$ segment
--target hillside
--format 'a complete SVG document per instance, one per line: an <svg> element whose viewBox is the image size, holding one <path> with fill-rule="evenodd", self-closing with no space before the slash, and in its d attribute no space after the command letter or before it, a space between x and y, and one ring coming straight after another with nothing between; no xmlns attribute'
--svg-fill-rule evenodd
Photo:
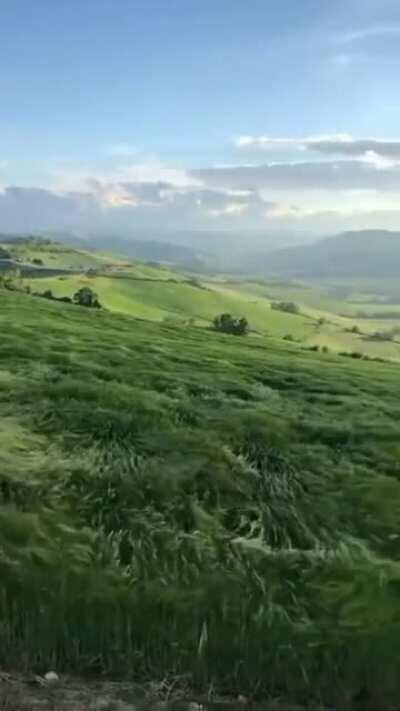
<svg viewBox="0 0 400 711"><path fill-rule="evenodd" d="M378 357L400 360L400 325L397 319L378 319L359 320L353 316L346 317L300 304L300 311L296 315L272 309L272 301L261 296L254 298L254 294L245 287L234 289L224 283L214 283L210 286L199 286L186 279L157 279L125 274L90 277L78 275L25 280L33 290L51 290L56 297L72 296L80 287L87 286L95 290L103 306L112 311L155 321L195 325L207 329L214 317L222 313L231 313L238 316L245 316L250 322L252 336L258 337L262 335L289 339L297 343L299 347L329 348L338 352L357 353L370 357Z"/></svg>
<svg viewBox="0 0 400 711"><path fill-rule="evenodd" d="M4 250L3 258L11 259L15 266L19 268L23 273L38 272L52 270L56 272L60 270L82 271L92 268L102 268L124 266L124 260L100 252L96 252L75 248L66 244L42 237L19 236L9 237L0 235L0 258Z"/></svg>
<svg viewBox="0 0 400 711"><path fill-rule="evenodd" d="M152 238L149 236L145 239L132 238L130 239L124 239L112 236L104 236L94 235L88 243L97 249L101 249L122 255L127 258L142 261L158 262L162 264L167 264L189 269L204 268L213 261L209 255L186 245L178 244L168 241L163 241Z"/></svg>
<svg viewBox="0 0 400 711"><path fill-rule="evenodd" d="M252 270L256 269L260 272L271 273L287 277L306 278L358 278L369 279L400 278L400 233L381 230L365 230L357 232L348 232L321 240L313 244L284 249L267 254L258 265L256 260L250 260Z"/></svg>
<svg viewBox="0 0 400 711"><path fill-rule="evenodd" d="M129 262L108 254L78 249L43 239L25 238L5 243L13 260L14 270L20 274L17 288L28 289L33 293L51 292L57 298L72 297L81 287L88 287L95 291L103 307L112 311L146 319L176 323L192 323L204 328L220 313L230 313L248 318L253 336L265 335L289 339L298 343L300 347L314 347L389 359L400 360L400 307L397 296L386 309L381 302L379 295L354 293L354 304L349 299L328 297L317 285L295 284L288 282L234 281L219 277L199 278L181 271L152 263ZM294 301L299 310L296 314L274 309L274 302ZM3 260L4 272L10 269L10 260ZM366 306L361 298L368 299ZM347 288L347 297L352 296Z"/></svg>
<svg viewBox="0 0 400 711"><path fill-rule="evenodd" d="M240 692L321 699L332 705L340 695L380 694L382 710L398 687L398 588L400 577L398 538L400 519L399 447L400 381L397 365L350 361L331 354L309 353L279 339L239 339L196 328L172 326L54 302L0 289L0 524L2 594L0 604L0 665L50 668L132 673L137 680L189 677L191 684Z"/></svg>
<svg viewBox="0 0 400 711"><path fill-rule="evenodd" d="M156 271L151 267L147 268L138 264L134 268L115 274L100 274L94 277L80 274L69 276L48 277L27 280L32 289L49 289L58 297L72 295L81 286L88 286L95 290L104 307L113 311L158 321L165 320L186 322L190 320L200 326L208 326L217 314L227 312L246 316L250 320L253 331L282 337L289 333L301 339L311 336L315 329L315 320L300 315L280 314L272 312L268 301L234 291L222 284L209 284L200 282L182 274Z"/></svg>

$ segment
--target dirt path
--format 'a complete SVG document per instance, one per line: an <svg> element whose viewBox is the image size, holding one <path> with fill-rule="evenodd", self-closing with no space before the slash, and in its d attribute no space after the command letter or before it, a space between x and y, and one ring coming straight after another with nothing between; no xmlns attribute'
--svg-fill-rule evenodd
<svg viewBox="0 0 400 711"><path fill-rule="evenodd" d="M282 701L267 701L254 704L244 698L215 700L186 698L173 692L169 697L162 685L143 689L129 682L89 681L68 677L56 678L48 681L44 678L36 676L28 677L0 672L0 711L242 711L246 709L260 711L306 711L305 707L298 706ZM312 706L309 711L325 711L322 707Z"/></svg>

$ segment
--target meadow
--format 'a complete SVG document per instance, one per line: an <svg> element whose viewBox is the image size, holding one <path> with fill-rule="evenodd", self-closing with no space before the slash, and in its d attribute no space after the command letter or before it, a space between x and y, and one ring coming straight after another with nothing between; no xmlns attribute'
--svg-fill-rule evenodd
<svg viewBox="0 0 400 711"><path fill-rule="evenodd" d="M248 319L253 336L269 336L289 339L303 347L311 347L396 361L400 361L400 296L396 284L390 281L383 282L363 281L332 283L281 281L275 279L257 280L250 277L236 278L225 276L193 275L169 266L152 263L129 262L113 255L79 249L51 241L32 238L3 246L21 261L22 286L34 292L49 290L57 297L70 297L80 288L89 287L96 292L102 305L108 310L146 319L178 324L189 323L206 328L216 315L224 312L239 316L243 315ZM281 300L295 303L299 312L295 314L273 310L273 303ZM39 257L44 268L55 270L50 274L27 272L23 264L29 264ZM69 269L69 273L56 272Z"/></svg>
<svg viewBox="0 0 400 711"><path fill-rule="evenodd" d="M333 303L318 303L318 290L310 289L315 305L299 289L294 290L287 286L288 297L294 296L300 313L294 314L273 310L274 296L282 298L285 294L285 287L281 286L278 290L257 286L250 282L235 284L222 280L203 281L180 273L137 264L128 266L116 272L99 272L94 276L83 273L24 279L32 290L42 291L50 289L56 297L70 296L84 285L95 290L103 306L112 311L155 321L190 322L206 328L216 315L224 312L247 316L253 335L269 336L283 338L288 337L302 346L316 346L338 352L358 352L369 357L380 357L400 361L400 320L379 317L379 309L385 308L378 304L373 318L357 318L355 313L346 315L340 311L348 306L345 302ZM386 334L382 340L373 338L376 332Z"/></svg>
<svg viewBox="0 0 400 711"><path fill-rule="evenodd" d="M0 665L42 672L48 668L131 677L139 681L158 679L231 693L279 696L344 705L352 699L368 699L382 710L398 698L400 553L399 542L400 508L400 381L398 364L348 359L335 354L312 352L274 336L231 337L199 326L155 321L49 301L0 287Z"/></svg>

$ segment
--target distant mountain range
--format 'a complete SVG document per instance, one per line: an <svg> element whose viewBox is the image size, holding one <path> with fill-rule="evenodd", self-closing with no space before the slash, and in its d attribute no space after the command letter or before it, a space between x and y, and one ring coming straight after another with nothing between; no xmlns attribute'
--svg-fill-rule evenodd
<svg viewBox="0 0 400 711"><path fill-rule="evenodd" d="M131 240L115 237L110 237L94 236L91 240L87 242L87 247L103 250L129 258L141 261L147 261L180 266L193 269L203 267L209 260L209 255L200 252L193 248L186 246L169 242L152 239L137 239Z"/></svg>
<svg viewBox="0 0 400 711"><path fill-rule="evenodd" d="M249 271L267 274L274 274L285 277L308 278L328 277L335 278L400 278L400 232L394 232L383 230L363 230L344 233L318 241L312 244L277 250L261 256L256 259L251 255L245 268Z"/></svg>
<svg viewBox="0 0 400 711"><path fill-rule="evenodd" d="M117 253L126 257L143 261L152 261L176 266L193 271L239 272L258 275L274 275L291 278L395 278L400 277L400 232L392 232L384 230L364 230L343 233L310 243L274 250L271 236L267 235L264 244L260 239L256 247L243 234L241 245L238 236L214 235L214 242L206 241L207 248L203 250L200 245L204 246L205 236L201 234L192 237L194 246L156 239L147 238L131 240L106 236L94 236L88 244L95 248Z"/></svg>
<svg viewBox="0 0 400 711"><path fill-rule="evenodd" d="M308 279L314 278L349 279L369 278L373 279L400 278L400 232L381 230L364 230L343 233L314 242L273 250L273 239L267 234L263 243L260 237L256 245L243 233L241 243L238 234L229 235L216 232L208 235L192 233L194 247L190 245L189 234L184 235L188 241L184 244L168 240L165 233L158 239L148 235L141 235L138 240L109 235L94 235L84 238L63 232L42 233L40 237L65 243L74 248L108 252L131 260L164 264L195 272L244 274L262 277L275 276L286 278ZM6 258L7 243L32 239L30 235L0 235L0 241L3 245L0 257Z"/></svg>

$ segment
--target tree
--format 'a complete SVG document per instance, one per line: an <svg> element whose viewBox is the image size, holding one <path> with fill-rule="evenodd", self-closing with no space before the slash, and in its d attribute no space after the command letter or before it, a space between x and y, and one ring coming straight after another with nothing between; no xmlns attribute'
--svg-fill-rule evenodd
<svg viewBox="0 0 400 711"><path fill-rule="evenodd" d="M213 323L214 329L220 332L226 333L234 335L246 335L249 331L249 325L247 319L243 317L239 318L234 317L230 314L224 313L214 318Z"/></svg>
<svg viewBox="0 0 400 711"><path fill-rule="evenodd" d="M299 314L300 310L298 305L293 302L272 302L271 305L271 309L280 311L293 314Z"/></svg>
<svg viewBox="0 0 400 711"><path fill-rule="evenodd" d="M18 269L11 269L3 273L1 277L1 285L5 288L9 290L16 291L21 291L23 286L23 282L20 270Z"/></svg>
<svg viewBox="0 0 400 711"><path fill-rule="evenodd" d="M74 294L73 298L73 302L78 305L83 306L90 308L101 308L97 295L91 288L87 287L82 287Z"/></svg>

